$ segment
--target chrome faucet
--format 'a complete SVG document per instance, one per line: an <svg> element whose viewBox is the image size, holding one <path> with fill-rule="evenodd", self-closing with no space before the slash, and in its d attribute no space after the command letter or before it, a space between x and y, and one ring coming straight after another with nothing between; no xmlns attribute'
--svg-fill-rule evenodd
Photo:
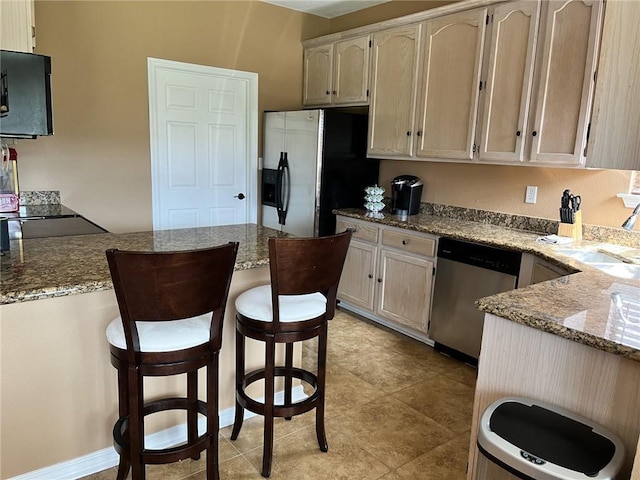
<svg viewBox="0 0 640 480"><path fill-rule="evenodd" d="M622 228L623 228L630 231L633 230L637 218L640 214L640 204L638 204L633 211L633 212L630 217L626 219L624 223L622 224Z"/></svg>

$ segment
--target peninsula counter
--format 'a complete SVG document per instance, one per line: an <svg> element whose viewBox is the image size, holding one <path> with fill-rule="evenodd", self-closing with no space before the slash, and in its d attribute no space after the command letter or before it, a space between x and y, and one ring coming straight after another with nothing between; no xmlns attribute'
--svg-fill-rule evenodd
<svg viewBox="0 0 640 480"><path fill-rule="evenodd" d="M284 235L277 231L255 225L227 226L119 234L101 234L11 241L11 251L0 258L0 476L4 479L46 468L54 469L40 472L40 478L60 478L65 473L82 472L82 463L98 463L113 461L111 426L118 417L116 371L111 365L105 330L109 322L119 314L105 255L105 249L157 251L183 250L208 247L234 241L240 244L226 312L220 363L220 397L221 422L232 420L235 397L234 377L235 359L235 298L246 289L269 282L268 253L268 237ZM170 388L182 392L183 379L153 378L145 380L146 396L151 397ZM148 433L165 432L185 421L177 416L159 414L152 416ZM248 360L247 368L257 367L263 360L262 351L255 345ZM203 388L200 397L206 398ZM204 387L204 374L200 385Z"/></svg>

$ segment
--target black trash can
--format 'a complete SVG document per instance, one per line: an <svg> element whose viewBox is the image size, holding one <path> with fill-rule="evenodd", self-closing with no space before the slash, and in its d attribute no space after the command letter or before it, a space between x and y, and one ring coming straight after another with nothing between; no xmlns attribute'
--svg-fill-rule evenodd
<svg viewBox="0 0 640 480"><path fill-rule="evenodd" d="M520 397L507 397L492 403L484 412L480 420L477 443L482 455L523 480L568 480L581 479L614 480L622 468L625 452L621 440L614 434L596 423L574 413L546 403Z"/></svg>

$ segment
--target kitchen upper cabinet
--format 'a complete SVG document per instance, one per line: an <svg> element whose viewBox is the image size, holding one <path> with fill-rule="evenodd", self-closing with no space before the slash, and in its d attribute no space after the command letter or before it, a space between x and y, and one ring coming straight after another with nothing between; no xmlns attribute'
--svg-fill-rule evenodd
<svg viewBox="0 0 640 480"><path fill-rule="evenodd" d="M433 276L435 269L436 238L430 235L414 233L395 228L377 225L373 223L338 217L336 232L343 231L347 228L353 228L354 232L343 270L337 297L348 307L372 319L420 339L426 340L431 303Z"/></svg>
<svg viewBox="0 0 640 480"><path fill-rule="evenodd" d="M636 170L640 170L640 31L640 1L609 1L606 6L593 110L592 123L587 156L587 166L591 167Z"/></svg>
<svg viewBox="0 0 640 480"><path fill-rule="evenodd" d="M583 166L589 122L602 14L602 0L550 0L542 2L509 2L493 8L487 63L483 79L482 109L478 140L478 160L503 163L522 162L533 165Z"/></svg>
<svg viewBox="0 0 640 480"><path fill-rule="evenodd" d="M535 86L535 108L532 113L533 120L527 133L531 140L530 162L535 163L573 166L584 165L590 114L593 95L603 8L603 0L551 0L542 2L543 22L539 37L541 45L536 67L538 73Z"/></svg>
<svg viewBox="0 0 640 480"><path fill-rule="evenodd" d="M0 0L0 49L32 53L35 45L34 0Z"/></svg>
<svg viewBox="0 0 640 480"><path fill-rule="evenodd" d="M490 14L492 20L485 57L485 72L483 76L482 101L480 111L480 127L477 143L478 157L480 161L521 162L525 159L525 142L531 102L536 41L540 16L540 2L525 0L501 4L491 9Z"/></svg>
<svg viewBox="0 0 640 480"><path fill-rule="evenodd" d="M421 24L414 24L376 32L373 36L372 69L372 91L369 115L369 136L367 153L371 156L385 158L397 156L411 156L413 147L413 127L416 98L416 87L418 75L418 58L420 47Z"/></svg>
<svg viewBox="0 0 640 480"><path fill-rule="evenodd" d="M306 48L304 52L304 93L303 102L304 106L351 105L367 104L369 91L370 39L369 35L342 40L326 45Z"/></svg>
<svg viewBox="0 0 640 480"><path fill-rule="evenodd" d="M424 27L423 65L419 85L419 107L417 115L415 137L417 157L469 160L473 158L480 78L487 13L487 9L478 9L444 16L426 21Z"/></svg>

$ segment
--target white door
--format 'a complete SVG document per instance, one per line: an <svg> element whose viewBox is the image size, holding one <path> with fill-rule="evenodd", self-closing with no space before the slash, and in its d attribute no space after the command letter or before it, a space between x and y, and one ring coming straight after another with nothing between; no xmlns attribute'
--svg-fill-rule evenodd
<svg viewBox="0 0 640 480"><path fill-rule="evenodd" d="M148 58L153 214L153 230L251 223L257 222L257 74L191 64Z"/></svg>

